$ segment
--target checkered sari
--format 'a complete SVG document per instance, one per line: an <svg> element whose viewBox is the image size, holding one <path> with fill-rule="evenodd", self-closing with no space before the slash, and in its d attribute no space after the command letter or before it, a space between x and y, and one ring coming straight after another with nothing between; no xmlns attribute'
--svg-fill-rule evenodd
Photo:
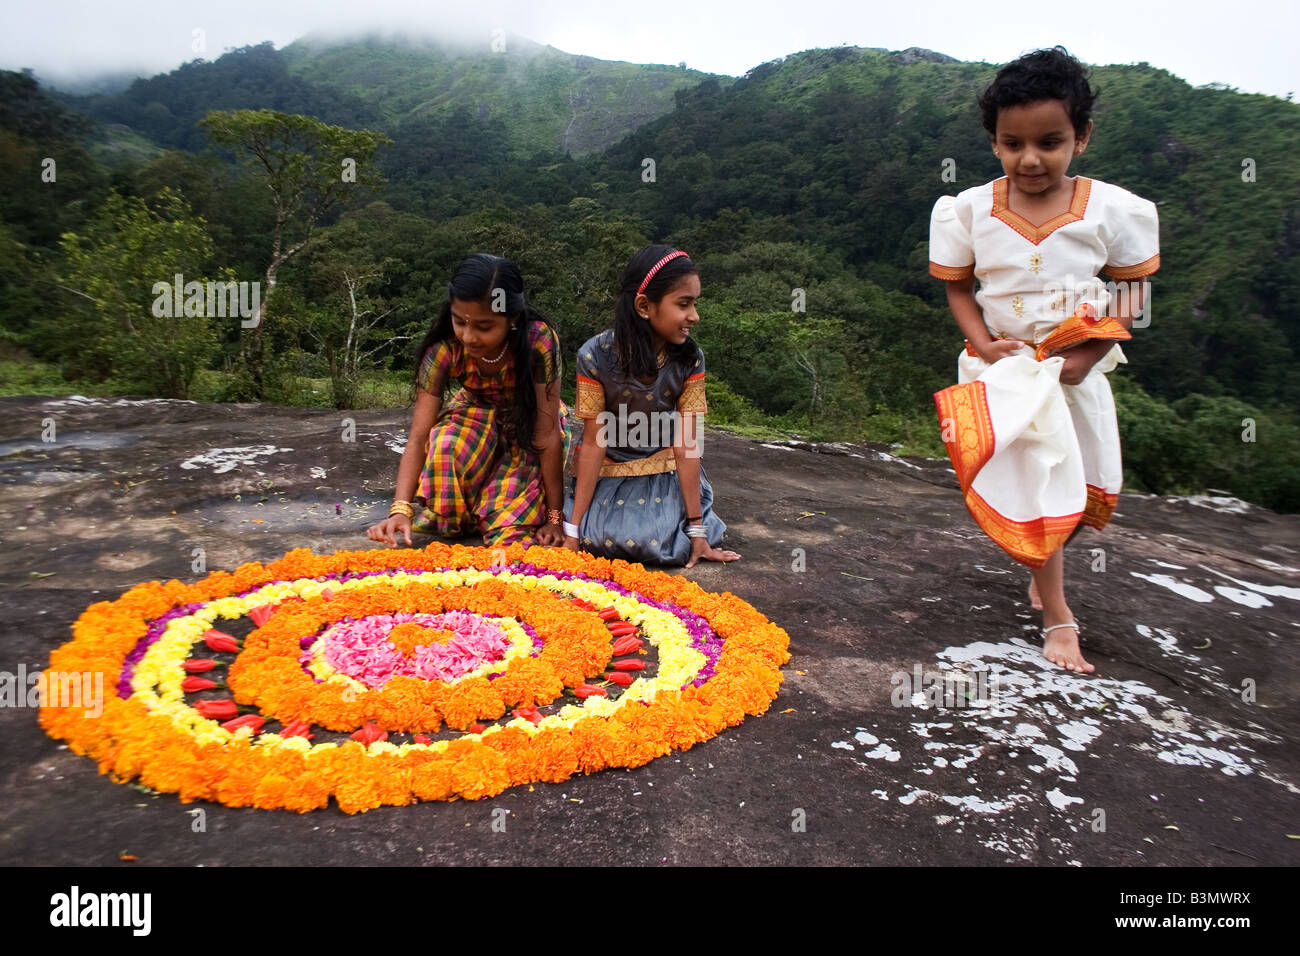
<svg viewBox="0 0 1300 956"><path fill-rule="evenodd" d="M513 440L514 367L508 367L501 377L483 376L456 340L432 347L421 366L420 380L424 389L438 395L448 381L458 381L461 387L442 410L425 446L425 461L415 494L425 502L412 524L413 530L453 537L480 532L487 547L515 543L530 544L533 531L544 522L545 489L539 457L518 447ZM554 382L559 376L560 352L554 331L537 321L528 329L533 350L534 381L539 384ZM558 421L566 459L569 451L568 410L561 401Z"/></svg>

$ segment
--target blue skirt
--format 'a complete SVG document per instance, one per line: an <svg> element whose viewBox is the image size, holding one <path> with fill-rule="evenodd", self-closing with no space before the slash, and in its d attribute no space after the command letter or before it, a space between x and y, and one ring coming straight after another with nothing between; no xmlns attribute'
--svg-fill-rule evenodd
<svg viewBox="0 0 1300 956"><path fill-rule="evenodd" d="M591 503L583 517L579 538L583 550L601 557L645 564L684 566L691 556L691 539L686 533L688 522L678 478L675 471L652 475L598 478ZM707 540L713 548L721 544L727 526L712 510L713 490L701 467L700 484L701 515L708 531ZM566 521L571 519L573 504L573 486L571 482L565 504Z"/></svg>

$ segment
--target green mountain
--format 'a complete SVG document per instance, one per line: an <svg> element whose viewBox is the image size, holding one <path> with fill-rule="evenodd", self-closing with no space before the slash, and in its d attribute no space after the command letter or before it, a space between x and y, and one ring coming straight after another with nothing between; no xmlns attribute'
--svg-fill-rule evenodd
<svg viewBox="0 0 1300 956"><path fill-rule="evenodd" d="M513 35L486 37L480 46L450 44L427 38L328 40L308 36L289 45L282 51L290 74L318 88L333 88L372 107L385 129L395 129L415 119L448 116L460 108L479 120L502 119L512 153L523 155L552 151L582 155L608 147L641 125L673 109L675 92L696 85L711 75L680 67L634 64L571 54Z"/></svg>
<svg viewBox="0 0 1300 956"><path fill-rule="evenodd" d="M421 38L368 38L336 40L307 36L278 51L269 42L228 52L213 61L194 60L166 74L139 79L117 94L58 94L62 104L107 126L122 127L161 147L199 151L206 139L194 125L210 110L264 108L311 115L338 126L381 128L402 143L444 135L446 123L477 124L496 136L503 156L521 158L544 152L584 154L604 148L673 108L676 94L711 75L679 67L631 64L569 54L509 34L497 40L502 52L491 52L491 37L478 49Z"/></svg>

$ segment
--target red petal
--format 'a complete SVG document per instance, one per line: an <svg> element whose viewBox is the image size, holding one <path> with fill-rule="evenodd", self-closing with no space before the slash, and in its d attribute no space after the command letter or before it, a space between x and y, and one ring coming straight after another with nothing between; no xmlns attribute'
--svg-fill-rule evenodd
<svg viewBox="0 0 1300 956"><path fill-rule="evenodd" d="M366 723L360 730L355 732L351 735L351 739L361 742L367 747L374 742L386 740L388 735L387 732L378 727L373 721Z"/></svg>

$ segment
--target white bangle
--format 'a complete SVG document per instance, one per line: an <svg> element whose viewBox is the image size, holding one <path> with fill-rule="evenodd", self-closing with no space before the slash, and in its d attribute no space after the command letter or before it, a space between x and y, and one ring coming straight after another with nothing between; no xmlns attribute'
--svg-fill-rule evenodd
<svg viewBox="0 0 1300 956"><path fill-rule="evenodd" d="M708 530L705 525L689 525L686 530L687 537L698 538L707 538Z"/></svg>
<svg viewBox="0 0 1300 956"><path fill-rule="evenodd" d="M568 537L572 537L576 538L580 536L580 530L577 525L567 521L563 522L563 528L564 534Z"/></svg>

